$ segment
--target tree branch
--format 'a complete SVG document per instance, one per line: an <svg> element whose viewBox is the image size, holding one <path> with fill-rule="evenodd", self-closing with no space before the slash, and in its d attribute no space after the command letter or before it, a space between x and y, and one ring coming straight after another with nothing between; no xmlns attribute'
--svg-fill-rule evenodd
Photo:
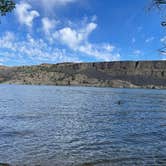
<svg viewBox="0 0 166 166"><path fill-rule="evenodd" d="M12 11L15 7L15 2L12 0L0 0L0 15L3 16L7 14L7 13Z"/></svg>

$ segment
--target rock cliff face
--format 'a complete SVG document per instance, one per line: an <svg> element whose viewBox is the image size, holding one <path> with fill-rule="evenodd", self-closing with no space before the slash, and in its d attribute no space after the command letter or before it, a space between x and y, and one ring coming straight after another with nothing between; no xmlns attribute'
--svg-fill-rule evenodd
<svg viewBox="0 0 166 166"><path fill-rule="evenodd" d="M59 85L72 85L95 86L99 86L103 87L107 86L109 87L132 88L166 88L166 61L127 61L123 62L110 62L88 63L72 63L50 64L43 64L36 66L7 67L0 66L0 83L29 84L36 84Z"/></svg>

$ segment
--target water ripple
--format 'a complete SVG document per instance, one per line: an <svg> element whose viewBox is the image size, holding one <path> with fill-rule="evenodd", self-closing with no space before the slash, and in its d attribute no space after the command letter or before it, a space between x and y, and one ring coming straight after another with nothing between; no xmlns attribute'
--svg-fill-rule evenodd
<svg viewBox="0 0 166 166"><path fill-rule="evenodd" d="M166 101L166 91L155 90L127 89L96 88L80 87L65 87L43 86L29 86L1 85L0 90L0 163L8 163L14 166L37 166L55 165L62 166L94 166L145 165L166 165L166 109L165 105Z"/></svg>

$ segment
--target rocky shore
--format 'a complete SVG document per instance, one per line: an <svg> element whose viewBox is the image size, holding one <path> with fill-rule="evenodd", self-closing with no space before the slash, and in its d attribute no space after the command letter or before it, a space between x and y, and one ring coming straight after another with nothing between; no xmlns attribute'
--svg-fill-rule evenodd
<svg viewBox="0 0 166 166"><path fill-rule="evenodd" d="M94 86L103 87L126 88L149 88L166 89L166 61L120 61L118 62L107 62L85 63L71 63L49 64L44 64L33 66L8 67L4 66L0 66L0 83L17 84L50 85L57 85L80 86Z"/></svg>

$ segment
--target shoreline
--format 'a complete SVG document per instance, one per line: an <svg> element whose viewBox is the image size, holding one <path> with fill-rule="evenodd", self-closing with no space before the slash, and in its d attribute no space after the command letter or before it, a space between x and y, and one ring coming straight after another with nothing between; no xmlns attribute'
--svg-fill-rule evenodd
<svg viewBox="0 0 166 166"><path fill-rule="evenodd" d="M138 87L140 86L136 87L119 87L103 86L87 85L62 85L46 84L29 84L13 83L0 83L0 85L13 85L20 86L18 85L23 86L43 86L58 87L76 87L87 88L85 87L90 88L104 88L119 89L132 89L130 90L134 89L133 90L137 89L142 90L146 89L147 90L166 90L166 87L152 87L154 86L148 87Z"/></svg>

